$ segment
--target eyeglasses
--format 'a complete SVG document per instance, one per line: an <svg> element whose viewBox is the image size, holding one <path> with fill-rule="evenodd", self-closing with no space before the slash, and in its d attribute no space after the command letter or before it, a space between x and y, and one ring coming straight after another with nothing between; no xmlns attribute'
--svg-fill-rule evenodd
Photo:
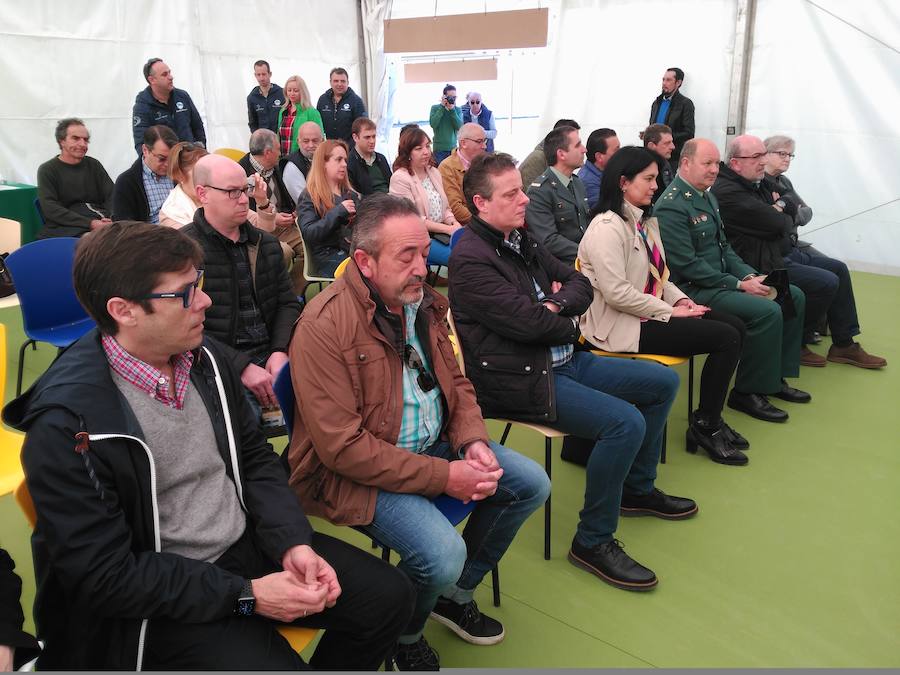
<svg viewBox="0 0 900 675"><path fill-rule="evenodd" d="M733 156L733 159L748 159L757 160L765 156L766 153L756 153L749 156Z"/></svg>
<svg viewBox="0 0 900 675"><path fill-rule="evenodd" d="M162 155L152 152L148 153L158 161L162 163L164 163L168 162L169 158L170 157Z"/></svg>
<svg viewBox="0 0 900 675"><path fill-rule="evenodd" d="M173 292L153 293L140 298L136 298L136 300L165 299L174 298L181 298L185 309L189 308L192 304L197 290L202 290L204 279L204 269L197 270L197 277L195 281L189 284L180 292Z"/></svg>
<svg viewBox="0 0 900 675"><path fill-rule="evenodd" d="M471 106L472 105L477 105L481 104L481 101L479 100L473 100L469 102Z"/></svg>
<svg viewBox="0 0 900 675"><path fill-rule="evenodd" d="M479 145L485 145L487 141L487 137L483 137L479 139L477 139L465 138L460 140L463 140L475 143Z"/></svg>
<svg viewBox="0 0 900 675"><path fill-rule="evenodd" d="M768 154L775 154L782 158L782 159L786 159L791 158L792 160L795 156L795 154L793 153L789 153L785 151L773 151Z"/></svg>
<svg viewBox="0 0 900 675"><path fill-rule="evenodd" d="M428 392L434 389L437 385L437 383L432 375L425 368L422 358L414 347L410 344L406 344L404 350L404 358L406 367L418 371L417 382L423 392Z"/></svg>
<svg viewBox="0 0 900 675"><path fill-rule="evenodd" d="M210 185L204 185L204 187L210 188L225 193L231 200L238 200L243 193L249 197L255 188L248 187L227 189L229 188L222 188Z"/></svg>

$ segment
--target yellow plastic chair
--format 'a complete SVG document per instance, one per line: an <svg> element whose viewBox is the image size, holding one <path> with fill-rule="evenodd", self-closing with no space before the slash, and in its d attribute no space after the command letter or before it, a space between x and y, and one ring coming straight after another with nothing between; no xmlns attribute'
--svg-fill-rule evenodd
<svg viewBox="0 0 900 675"><path fill-rule="evenodd" d="M11 493L23 479L24 475L21 467L20 456L24 435L20 433L12 431L0 423L0 496ZM7 372L6 326L0 323L0 401L5 401L5 388Z"/></svg>
<svg viewBox="0 0 900 675"><path fill-rule="evenodd" d="M499 441L501 445L505 443L513 425L530 430L544 437L545 453L545 469L548 479L552 478L552 440L558 438L563 439L569 434L552 428L534 423L500 418L492 418L506 425ZM465 365L461 342L458 337L454 321L450 310L448 307L447 320L450 331L450 338L461 372L465 376ZM544 509L544 559L549 560L551 556L551 494L547 498Z"/></svg>
<svg viewBox="0 0 900 675"><path fill-rule="evenodd" d="M227 157L237 162L245 156L246 152L238 149L225 147L227 148L220 148L215 150L214 154L222 155Z"/></svg>
<svg viewBox="0 0 900 675"><path fill-rule="evenodd" d="M347 267L351 259L348 257L341 262L337 267L334 274L336 279L340 278L343 274Z"/></svg>

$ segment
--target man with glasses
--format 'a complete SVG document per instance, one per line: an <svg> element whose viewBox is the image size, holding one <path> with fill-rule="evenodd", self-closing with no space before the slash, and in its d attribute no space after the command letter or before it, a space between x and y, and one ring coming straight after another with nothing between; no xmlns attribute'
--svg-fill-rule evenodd
<svg viewBox="0 0 900 675"><path fill-rule="evenodd" d="M403 574L355 547L314 532L287 483L281 463L256 426L228 351L202 334L210 299L203 287L202 253L197 243L175 229L120 220L95 233L78 246L73 272L75 291L98 326L68 349L26 394L7 406L4 419L27 433L21 456L38 518L33 541L38 584L34 613L43 650L36 667L49 670L298 670L307 666L275 628L280 621L327 629L309 663L316 669L376 670L410 616L414 594Z"/></svg>
<svg viewBox="0 0 900 675"><path fill-rule="evenodd" d="M485 151L489 153L494 153L494 140L497 135L497 131L493 114L491 110L484 104L480 92L470 92L467 96L466 102L462 107L463 124L472 122L481 126L484 130L486 140Z"/></svg>
<svg viewBox="0 0 900 675"><path fill-rule="evenodd" d="M486 573L498 563L526 518L548 498L550 483L543 469L533 461L490 441L470 383L460 372L446 329L447 300L424 284L430 239L415 206L407 199L377 193L362 201L354 224L349 264L344 275L312 300L298 322L289 352L296 399L295 429L289 447L290 479L306 511L337 524L355 526L401 555L401 567L417 588L416 610L400 637L394 663L400 670L437 670L438 656L422 636L429 615L472 644L491 645L504 639L503 625L479 611L472 594ZM431 501L442 494L467 502L478 501L461 537Z"/></svg>
<svg viewBox="0 0 900 675"><path fill-rule="evenodd" d="M170 127L175 133L180 141L190 141L206 147L205 129L199 113L189 94L185 91L174 87L174 80L171 70L161 58L150 58L143 67L143 74L148 86L137 94L133 108L133 134L136 151L140 154L145 130L152 125L162 125Z"/></svg>
<svg viewBox="0 0 900 675"><path fill-rule="evenodd" d="M443 185L449 204L454 216L461 224L466 225L471 219L472 215L467 206L462 190L463 178L472 161L486 151L487 137L485 131L479 124L468 122L461 127L458 136L458 147L453 150L448 158L440 164L439 168L443 181Z"/></svg>
<svg viewBox="0 0 900 675"><path fill-rule="evenodd" d="M201 207L196 211L193 222L180 230L199 242L203 251L208 292L214 303L206 317L205 331L229 347L252 406L260 413L266 409L266 419L276 415L278 404L272 387L275 377L287 361L287 351L292 327L300 313L300 305L293 291L284 263L281 245L276 237L251 226L247 219L250 190L245 172L239 164L224 156L212 154L201 158L193 168L194 184Z"/></svg>
<svg viewBox="0 0 900 675"><path fill-rule="evenodd" d="M153 125L145 131L141 148L142 156L116 179L113 197L113 220L131 220L159 224L159 211L174 186L174 182L168 175L169 150L178 142L178 138L169 127L161 125Z"/></svg>

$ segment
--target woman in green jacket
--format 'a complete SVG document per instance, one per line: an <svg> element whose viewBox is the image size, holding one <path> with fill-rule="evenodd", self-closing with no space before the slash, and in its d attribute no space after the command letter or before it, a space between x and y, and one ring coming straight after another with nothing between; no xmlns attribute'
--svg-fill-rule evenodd
<svg viewBox="0 0 900 675"><path fill-rule="evenodd" d="M322 128L324 137L324 128L320 113L311 103L309 91L305 82L299 75L293 75L285 82L284 91L286 99L279 112L277 124L280 143L281 155L285 156L298 150L298 135L300 126L307 121L314 121Z"/></svg>

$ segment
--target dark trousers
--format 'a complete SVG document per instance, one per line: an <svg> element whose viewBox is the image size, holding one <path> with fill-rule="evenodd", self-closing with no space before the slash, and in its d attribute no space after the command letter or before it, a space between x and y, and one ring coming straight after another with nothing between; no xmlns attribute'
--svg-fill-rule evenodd
<svg viewBox="0 0 900 675"><path fill-rule="evenodd" d="M717 419L721 416L729 384L739 361L746 329L742 320L728 313L711 311L701 319L672 317L668 322L646 321L641 324L639 352L676 356L687 356L699 354L709 354L703 369L700 380L701 384L698 410L705 416Z"/></svg>
<svg viewBox="0 0 900 675"><path fill-rule="evenodd" d="M414 589L404 574L376 557L341 541L320 533L313 533L312 548L335 569L342 591L334 607L295 621L294 625L326 629L308 665L316 670L376 670L394 647L413 610ZM203 624L190 624L164 619L150 620L143 666L148 670L296 670L309 668L277 630L277 623L260 616L240 617L236 615ZM247 578L257 578L280 569L260 549L248 526L247 532L215 564Z"/></svg>
<svg viewBox="0 0 900 675"><path fill-rule="evenodd" d="M794 247L785 260L791 283L801 288L806 296L806 310L804 318L804 336L808 337L825 316L833 339L836 344L845 345L861 332L849 270L844 262L823 255L811 249L802 249Z"/></svg>

